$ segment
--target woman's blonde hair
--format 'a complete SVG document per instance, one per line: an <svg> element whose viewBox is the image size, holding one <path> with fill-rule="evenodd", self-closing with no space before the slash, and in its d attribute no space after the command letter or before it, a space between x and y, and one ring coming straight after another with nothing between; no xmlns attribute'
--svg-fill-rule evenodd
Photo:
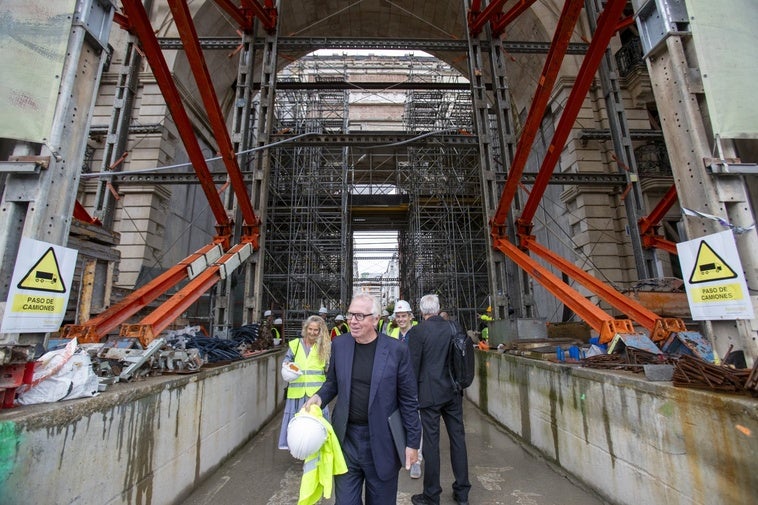
<svg viewBox="0 0 758 505"><path fill-rule="evenodd" d="M302 325L301 336L305 339L307 332L307 327L312 323L316 323L319 328L319 333L316 344L318 355L324 362L328 364L331 350L331 341L326 323L324 319L317 315L313 315L304 320Z"/></svg>

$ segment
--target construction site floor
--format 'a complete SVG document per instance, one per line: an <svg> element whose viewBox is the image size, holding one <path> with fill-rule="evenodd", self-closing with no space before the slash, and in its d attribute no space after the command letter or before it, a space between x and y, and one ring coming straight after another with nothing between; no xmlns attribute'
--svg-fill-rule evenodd
<svg viewBox="0 0 758 505"><path fill-rule="evenodd" d="M471 504L486 505L599 505L607 503L553 469L547 462L519 445L501 428L469 402L464 400L464 412L472 489L469 497ZM235 454L184 501L182 505L239 504L268 505L296 505L303 464L288 453L277 448L281 419L280 414L271 422L250 442ZM441 426L442 488L441 505L454 505L451 486L453 482L445 429ZM411 505L411 495L422 492L422 479L411 479L407 471L401 470L397 500L397 505ZM334 498L320 501L326 505L334 503Z"/></svg>

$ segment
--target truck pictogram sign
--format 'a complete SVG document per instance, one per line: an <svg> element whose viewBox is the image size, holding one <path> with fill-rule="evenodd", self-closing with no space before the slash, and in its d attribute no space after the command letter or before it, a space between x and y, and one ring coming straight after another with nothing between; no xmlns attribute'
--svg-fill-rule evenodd
<svg viewBox="0 0 758 505"><path fill-rule="evenodd" d="M17 286L20 289L24 289L47 292L66 293L66 287L62 278L54 249L50 247L19 282Z"/></svg>
<svg viewBox="0 0 758 505"><path fill-rule="evenodd" d="M701 240L698 250L694 266L691 273L689 281L692 284L722 280L732 279L738 276L736 272L711 248L705 240Z"/></svg>

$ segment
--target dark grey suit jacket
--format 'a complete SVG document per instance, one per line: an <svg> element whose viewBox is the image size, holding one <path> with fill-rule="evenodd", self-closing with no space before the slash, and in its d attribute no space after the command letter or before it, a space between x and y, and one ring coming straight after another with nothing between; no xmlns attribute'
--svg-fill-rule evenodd
<svg viewBox="0 0 758 505"><path fill-rule="evenodd" d="M411 353L411 359L418 382L419 408L423 408L445 404L452 400L456 394L449 374L448 361L449 348L453 333L449 322L438 316L431 316L416 326L412 327L407 334L408 345Z"/></svg>

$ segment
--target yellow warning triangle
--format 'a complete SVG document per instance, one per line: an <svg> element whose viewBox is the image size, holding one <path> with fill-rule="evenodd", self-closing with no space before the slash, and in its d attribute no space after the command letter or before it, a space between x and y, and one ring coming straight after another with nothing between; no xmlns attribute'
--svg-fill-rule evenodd
<svg viewBox="0 0 758 505"><path fill-rule="evenodd" d="M63 281L53 247L50 247L44 255L40 258L19 283L17 287L20 289L24 289L51 292L64 293L67 291Z"/></svg>
<svg viewBox="0 0 758 505"><path fill-rule="evenodd" d="M694 266L689 280L690 284L700 283L735 278L737 274L703 239L700 244Z"/></svg>

